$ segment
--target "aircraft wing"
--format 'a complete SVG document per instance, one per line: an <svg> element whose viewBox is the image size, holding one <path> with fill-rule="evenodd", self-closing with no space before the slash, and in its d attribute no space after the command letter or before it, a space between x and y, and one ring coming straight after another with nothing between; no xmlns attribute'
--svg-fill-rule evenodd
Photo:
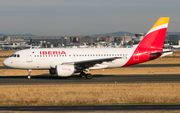
<svg viewBox="0 0 180 113"><path fill-rule="evenodd" d="M104 62L108 62L112 61L116 59L120 59L124 57L112 57L108 58L96 59L88 60L73 62L65 62L61 64L64 65L69 65L70 64L78 66L77 67L85 69L86 68L92 67L97 64L100 64Z"/></svg>

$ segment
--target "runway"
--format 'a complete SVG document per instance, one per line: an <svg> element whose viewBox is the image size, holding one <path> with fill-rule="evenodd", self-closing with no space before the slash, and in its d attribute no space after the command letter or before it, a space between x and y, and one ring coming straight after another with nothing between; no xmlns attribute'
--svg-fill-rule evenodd
<svg viewBox="0 0 180 113"><path fill-rule="evenodd" d="M49 75L42 75L32 76L31 79L27 79L27 76L0 76L0 85L27 85L46 84L105 84L124 83L172 83L176 82L176 83L180 82L180 74L164 74L140 75L134 75L136 74L128 75L93 75L93 78L89 80L84 78L81 78L77 75L72 76L63 78L63 77L52 76L48 74ZM143 70L143 67L180 67L180 64L138 64L140 65L136 65L125 67L123 68L142 68ZM0 66L0 69L11 69L3 66Z"/></svg>
<svg viewBox="0 0 180 113"><path fill-rule="evenodd" d="M180 105L74 105L72 106L0 106L0 111L42 111L40 112L45 111L70 111L68 112L73 111L126 111L124 110L128 111L137 110L141 111L158 110L180 110Z"/></svg>
<svg viewBox="0 0 180 113"><path fill-rule="evenodd" d="M33 75L31 79L27 79L27 77L25 76L0 76L0 85L27 85L48 84L105 84L124 83L179 83L180 81L180 75L176 74L165 75L161 74L163 75L93 75L93 78L91 79L80 78L78 75L76 75L64 78L55 76L46 76L44 75L34 76Z"/></svg>

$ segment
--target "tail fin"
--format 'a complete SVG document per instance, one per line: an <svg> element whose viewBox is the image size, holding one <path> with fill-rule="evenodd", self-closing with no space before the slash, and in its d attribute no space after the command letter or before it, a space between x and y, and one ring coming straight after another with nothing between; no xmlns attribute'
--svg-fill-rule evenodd
<svg viewBox="0 0 180 113"><path fill-rule="evenodd" d="M163 47L165 37L167 28L168 27L169 17L160 17L156 23L154 25L149 31L140 43L139 43L138 47L141 48L151 48L162 49Z"/></svg>

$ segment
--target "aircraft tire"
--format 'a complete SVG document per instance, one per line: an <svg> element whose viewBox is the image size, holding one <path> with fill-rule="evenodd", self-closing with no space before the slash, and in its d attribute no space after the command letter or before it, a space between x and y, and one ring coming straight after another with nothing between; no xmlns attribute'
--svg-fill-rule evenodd
<svg viewBox="0 0 180 113"><path fill-rule="evenodd" d="M31 76L29 74L27 78L30 79L31 79Z"/></svg>
<svg viewBox="0 0 180 113"><path fill-rule="evenodd" d="M80 77L84 78L86 74L83 72L81 72L80 75Z"/></svg>
<svg viewBox="0 0 180 113"><path fill-rule="evenodd" d="M86 76L86 79L92 79L92 75L90 74L86 74L85 78Z"/></svg>

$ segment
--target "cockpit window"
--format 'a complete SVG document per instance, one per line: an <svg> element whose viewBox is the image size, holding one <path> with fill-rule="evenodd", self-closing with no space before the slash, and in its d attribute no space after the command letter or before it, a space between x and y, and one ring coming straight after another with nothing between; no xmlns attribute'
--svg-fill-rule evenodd
<svg viewBox="0 0 180 113"><path fill-rule="evenodd" d="M13 54L9 57L18 57L19 59L20 55L18 54Z"/></svg>
<svg viewBox="0 0 180 113"><path fill-rule="evenodd" d="M17 57L20 57L19 53L18 55L17 53Z"/></svg>

